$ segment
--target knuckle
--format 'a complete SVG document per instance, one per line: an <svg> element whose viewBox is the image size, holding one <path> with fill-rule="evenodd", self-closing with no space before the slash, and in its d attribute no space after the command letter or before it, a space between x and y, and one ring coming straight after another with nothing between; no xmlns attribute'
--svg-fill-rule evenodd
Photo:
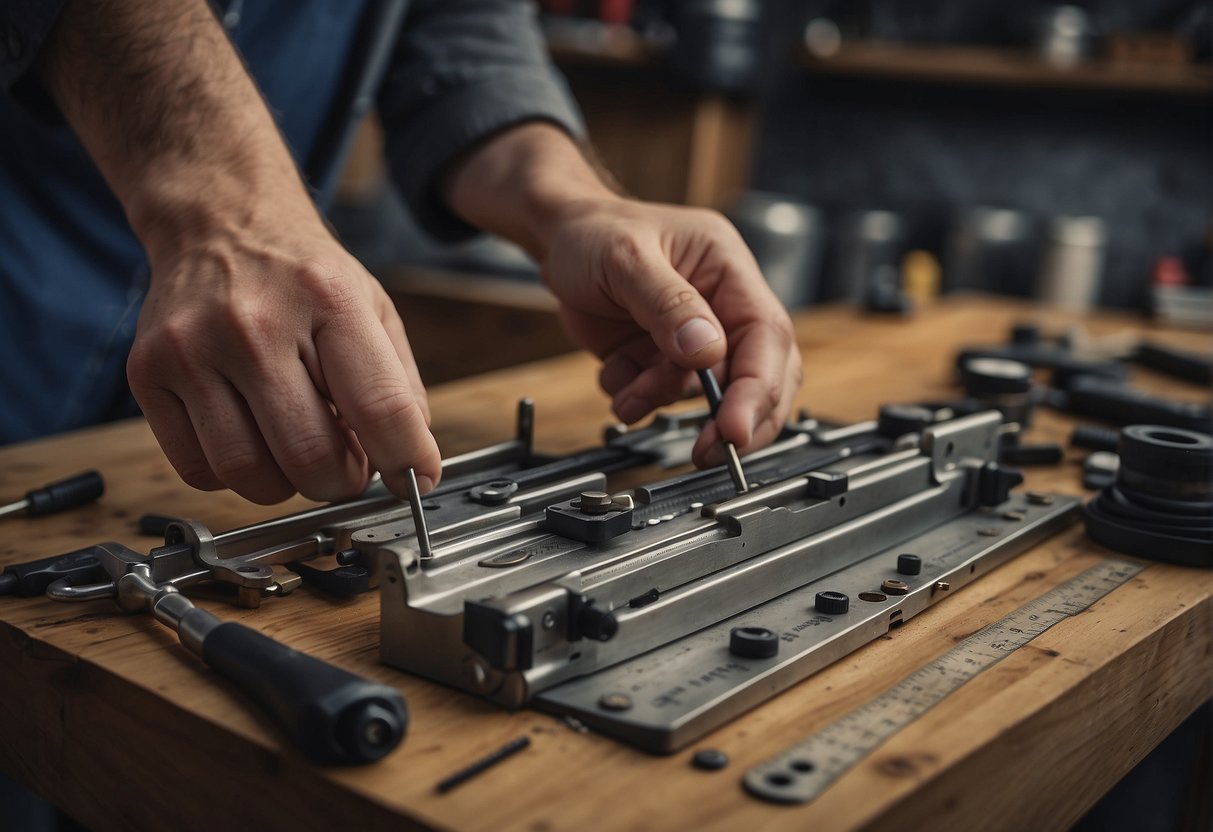
<svg viewBox="0 0 1213 832"><path fill-rule="evenodd" d="M214 491L223 487L221 483L205 462L196 460L173 465L183 482L196 489L206 491Z"/></svg>
<svg viewBox="0 0 1213 832"><path fill-rule="evenodd" d="M152 344L143 343L145 359L148 363L155 363L161 355L173 360L181 361L195 351L197 343L191 323L183 317L167 319L157 330Z"/></svg>
<svg viewBox="0 0 1213 832"><path fill-rule="evenodd" d="M263 457L258 448L247 442L237 442L228 445L220 450L211 466L217 476L227 484L240 483L253 477L260 473L263 466Z"/></svg>
<svg viewBox="0 0 1213 832"><path fill-rule="evenodd" d="M730 237L737 234L735 226L721 213L717 211L709 209L701 209L700 218L704 225L709 232L715 235Z"/></svg>
<svg viewBox="0 0 1213 832"><path fill-rule="evenodd" d="M372 430L394 426L412 419L415 413L419 413L420 407L415 395L408 388L395 384L377 384L366 387L354 400L355 410L364 426Z"/></svg>
<svg viewBox="0 0 1213 832"><path fill-rule="evenodd" d="M658 315L664 316L680 311L689 305L694 303L697 298L697 294L688 284L676 281L671 282L659 288L654 297L654 305Z"/></svg>
<svg viewBox="0 0 1213 832"><path fill-rule="evenodd" d="M764 408L768 413L773 413L777 411L783 396L783 386L775 380L764 385L761 392L762 396L761 400Z"/></svg>
<svg viewBox="0 0 1213 832"><path fill-rule="evenodd" d="M343 271L334 269L312 260L305 260L296 265L295 281L304 287L321 308L331 313L345 311L357 304L359 295L358 288L353 280Z"/></svg>
<svg viewBox="0 0 1213 832"><path fill-rule="evenodd" d="M634 271L643 260L644 256L639 239L625 233L616 237L611 241L606 250L606 264L609 270L626 273Z"/></svg>
<svg viewBox="0 0 1213 832"><path fill-rule="evenodd" d="M280 451L279 460L283 467L295 470L307 471L320 468L334 459L337 451L331 437L320 433L306 433L289 439Z"/></svg>

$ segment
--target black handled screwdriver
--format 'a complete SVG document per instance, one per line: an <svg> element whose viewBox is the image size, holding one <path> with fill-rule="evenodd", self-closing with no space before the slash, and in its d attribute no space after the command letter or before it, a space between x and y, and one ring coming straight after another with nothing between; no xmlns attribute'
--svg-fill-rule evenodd
<svg viewBox="0 0 1213 832"><path fill-rule="evenodd" d="M721 440L726 454L726 465L734 486L736 493L741 494L749 491L749 485L743 470L735 445L732 442ZM719 409L723 396L722 390L712 370L709 368L696 370L709 404L711 415L715 417Z"/></svg>
<svg viewBox="0 0 1213 832"><path fill-rule="evenodd" d="M98 499L104 492L104 480L97 470L90 470L27 492L25 498L0 507L0 518L23 514L29 517L48 515L90 503Z"/></svg>

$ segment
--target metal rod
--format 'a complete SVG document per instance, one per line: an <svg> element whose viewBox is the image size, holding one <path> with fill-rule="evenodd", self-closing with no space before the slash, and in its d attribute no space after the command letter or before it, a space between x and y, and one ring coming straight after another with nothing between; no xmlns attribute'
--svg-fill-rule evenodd
<svg viewBox="0 0 1213 832"><path fill-rule="evenodd" d="M414 468L410 467L405 470L408 489L408 500L410 505L418 543L421 559L427 560L433 557L429 533L424 514L421 496Z"/></svg>
<svg viewBox="0 0 1213 832"><path fill-rule="evenodd" d="M735 490L737 494L745 494L749 489L749 484L742 467L735 445L730 441L721 440L726 456L726 465ZM700 380L709 403L711 415L715 418L722 400L723 394L720 386L714 374L710 368L705 368L697 371Z"/></svg>
<svg viewBox="0 0 1213 832"><path fill-rule="evenodd" d="M528 747L530 743L530 736L522 736L460 770L445 778L437 784L436 789L439 793L445 793L478 775L493 766Z"/></svg>

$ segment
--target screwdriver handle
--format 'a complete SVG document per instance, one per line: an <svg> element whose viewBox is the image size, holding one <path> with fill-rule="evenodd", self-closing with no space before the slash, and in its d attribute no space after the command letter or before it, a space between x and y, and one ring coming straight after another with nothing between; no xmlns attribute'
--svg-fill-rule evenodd
<svg viewBox="0 0 1213 832"><path fill-rule="evenodd" d="M95 470L91 470L28 492L26 498L28 505L25 510L26 515L32 517L50 514L85 505L98 499L104 492L105 485L101 474Z"/></svg>

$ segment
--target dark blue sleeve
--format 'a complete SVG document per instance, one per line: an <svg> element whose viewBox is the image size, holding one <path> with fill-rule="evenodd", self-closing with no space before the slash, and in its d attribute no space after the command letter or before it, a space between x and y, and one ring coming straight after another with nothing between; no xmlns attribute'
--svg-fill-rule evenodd
<svg viewBox="0 0 1213 832"><path fill-rule="evenodd" d="M437 188L446 167L482 139L525 121L548 121L579 137L584 131L580 115L563 81L551 63L536 22L534 4L520 0L414 0L379 94L378 108L386 131L386 152L393 177L420 225L440 241L456 241L473 235L477 231L457 217L441 200Z"/></svg>
<svg viewBox="0 0 1213 832"><path fill-rule="evenodd" d="M0 5L0 92L9 93L13 87L29 70L46 38L62 10L66 0L4 0Z"/></svg>

